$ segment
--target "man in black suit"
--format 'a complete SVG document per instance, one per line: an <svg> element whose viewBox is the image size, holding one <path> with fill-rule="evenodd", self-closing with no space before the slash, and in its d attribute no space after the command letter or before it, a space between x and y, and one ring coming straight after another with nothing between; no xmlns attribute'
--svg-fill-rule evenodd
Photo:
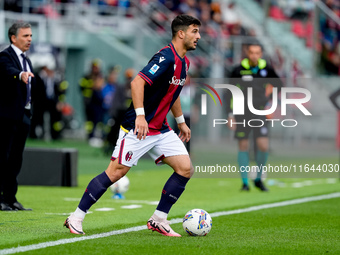
<svg viewBox="0 0 340 255"><path fill-rule="evenodd" d="M31 25L27 23L15 23L8 29L8 35L11 45L0 53L0 75L1 79L0 92L0 210L4 211L19 210L32 210L24 208L17 200L16 195L18 188L17 177L21 169L23 153L30 126L31 110L31 92L34 88L35 81L33 73L33 68L30 60L26 57L25 52L30 48L32 37Z"/></svg>

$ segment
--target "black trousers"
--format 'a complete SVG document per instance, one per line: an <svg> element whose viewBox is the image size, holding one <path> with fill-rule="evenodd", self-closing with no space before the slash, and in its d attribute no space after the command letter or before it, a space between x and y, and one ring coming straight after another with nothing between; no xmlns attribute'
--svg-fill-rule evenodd
<svg viewBox="0 0 340 255"><path fill-rule="evenodd" d="M29 110L25 110L25 113L22 121L15 121L8 119L4 118L0 118L0 202L11 204L17 201L16 199L16 195L18 187L17 177L20 171L22 165L23 153L30 126L30 120L31 114Z"/></svg>

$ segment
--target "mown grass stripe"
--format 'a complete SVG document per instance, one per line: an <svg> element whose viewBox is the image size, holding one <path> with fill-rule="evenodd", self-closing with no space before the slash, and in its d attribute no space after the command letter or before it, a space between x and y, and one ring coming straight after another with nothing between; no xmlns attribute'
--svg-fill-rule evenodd
<svg viewBox="0 0 340 255"><path fill-rule="evenodd" d="M118 230L112 231L104 233L87 236L75 237L76 238L61 239L56 241L52 241L36 244L11 248L0 250L0 255L12 254L51 247L60 245L101 238L133 232L139 231L148 229L146 225L141 225L143 226L139 226ZM227 211L216 212L210 214L212 218L222 216L245 213L255 211L266 209L274 208L305 203L310 202L323 200L336 198L340 198L340 192L323 195L308 197L271 203L239 209ZM171 219L171 222L173 224L182 222L182 218Z"/></svg>

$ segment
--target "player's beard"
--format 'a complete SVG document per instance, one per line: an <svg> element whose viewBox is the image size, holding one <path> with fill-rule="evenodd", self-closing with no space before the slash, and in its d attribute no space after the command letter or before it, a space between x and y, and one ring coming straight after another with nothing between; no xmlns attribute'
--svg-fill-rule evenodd
<svg viewBox="0 0 340 255"><path fill-rule="evenodd" d="M195 47L194 42L191 43L190 41L185 41L185 47L187 51L191 51L196 49L196 45Z"/></svg>

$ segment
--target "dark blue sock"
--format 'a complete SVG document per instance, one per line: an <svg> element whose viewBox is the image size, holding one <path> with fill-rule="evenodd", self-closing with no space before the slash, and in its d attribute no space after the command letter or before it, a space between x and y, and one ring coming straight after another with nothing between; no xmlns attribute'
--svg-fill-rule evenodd
<svg viewBox="0 0 340 255"><path fill-rule="evenodd" d="M166 183L162 191L162 193L160 201L157 207L157 210L167 213L169 212L172 206L178 199L181 195L185 189L186 184L189 180L189 178L184 177L174 172L170 177Z"/></svg>
<svg viewBox="0 0 340 255"><path fill-rule="evenodd" d="M105 172L103 172L91 180L86 189L80 202L78 206L82 211L87 212L92 205L104 194L108 187L112 185L112 183Z"/></svg>

